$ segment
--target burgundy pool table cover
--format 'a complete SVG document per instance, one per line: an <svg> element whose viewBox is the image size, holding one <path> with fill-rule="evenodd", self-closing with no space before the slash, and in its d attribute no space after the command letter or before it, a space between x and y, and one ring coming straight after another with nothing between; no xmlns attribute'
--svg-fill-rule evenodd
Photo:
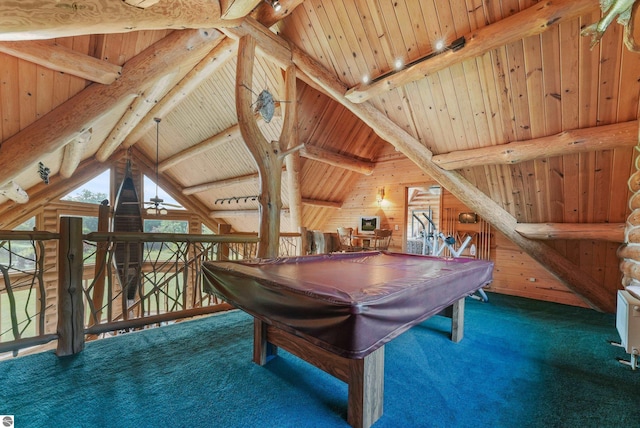
<svg viewBox="0 0 640 428"><path fill-rule="evenodd" d="M305 339L329 351L346 358L362 358L410 328L492 281L493 262L466 258L455 259L383 252L364 252L360 253L342 253L233 262L208 262L203 265L205 290L219 297L259 319Z"/></svg>

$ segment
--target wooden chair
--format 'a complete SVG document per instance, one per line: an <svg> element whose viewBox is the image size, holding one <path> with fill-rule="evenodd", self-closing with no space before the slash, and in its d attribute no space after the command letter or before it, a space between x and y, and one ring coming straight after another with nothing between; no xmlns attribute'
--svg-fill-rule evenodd
<svg viewBox="0 0 640 428"><path fill-rule="evenodd" d="M375 229L374 234L372 240L372 248L375 250L387 250L389 246L392 234L392 230L386 229Z"/></svg>
<svg viewBox="0 0 640 428"><path fill-rule="evenodd" d="M339 246L340 244L339 251L345 251L350 252L354 251L353 243L352 242L353 228L345 227L338 227L337 230L339 241Z"/></svg>

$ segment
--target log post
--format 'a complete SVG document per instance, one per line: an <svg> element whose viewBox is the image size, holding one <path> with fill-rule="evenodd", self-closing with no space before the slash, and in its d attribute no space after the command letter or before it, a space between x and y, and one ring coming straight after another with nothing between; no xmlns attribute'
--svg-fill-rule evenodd
<svg viewBox="0 0 640 428"><path fill-rule="evenodd" d="M309 244L308 241L307 232L307 228L303 226L302 225L299 229L300 237L300 243L299 254L297 255L306 255L307 253L307 249Z"/></svg>
<svg viewBox="0 0 640 428"><path fill-rule="evenodd" d="M297 109L296 78L295 67L291 66L285 70L282 94L285 93L285 99L291 102L285 104L285 121L280 138L280 147L292 151L285 158L286 167L289 190L290 226L290 231L296 231L302 226L302 214L301 191L300 177L301 165L299 152L295 148L298 144Z"/></svg>
<svg viewBox="0 0 640 428"><path fill-rule="evenodd" d="M229 244L220 242L218 243L217 260L229 260ZM218 225L218 234L221 235L229 234L231 231L231 225L222 223Z"/></svg>
<svg viewBox="0 0 640 428"><path fill-rule="evenodd" d="M84 322L83 291L82 286L83 264L82 217L62 217L60 223L60 237L58 248L58 320L57 328L58 342L56 354L61 357L78 353L84 349Z"/></svg>
<svg viewBox="0 0 640 428"><path fill-rule="evenodd" d="M106 261L107 251L109 244L108 242L98 242L96 250L96 255L93 293L92 300L95 313L89 320L89 326L100 323L101 321L104 293L106 266ZM109 219L110 207L107 203L100 204L98 218L98 232L109 232Z"/></svg>
<svg viewBox="0 0 640 428"><path fill-rule="evenodd" d="M244 36L239 40L236 79L236 107L241 134L258 167L260 186L259 211L260 215L258 257L277 257L279 250L280 218L282 206L281 193L282 160L278 155L282 150L279 142L270 143L265 138L256 123L252 107L252 93L253 71L256 42L251 36ZM284 120L286 131L289 121L286 116ZM283 135L282 140L288 142L288 137Z"/></svg>

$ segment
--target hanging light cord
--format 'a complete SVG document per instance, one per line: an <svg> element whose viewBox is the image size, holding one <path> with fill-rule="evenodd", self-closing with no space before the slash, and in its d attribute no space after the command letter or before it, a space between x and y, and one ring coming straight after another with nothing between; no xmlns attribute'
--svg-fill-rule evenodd
<svg viewBox="0 0 640 428"><path fill-rule="evenodd" d="M156 155L155 172L156 178L155 183L156 187L155 198L158 199L158 183L159 175L158 171L159 153L159 124L161 120L160 118L153 118L156 122ZM158 206L157 201L156 204L156 209Z"/></svg>

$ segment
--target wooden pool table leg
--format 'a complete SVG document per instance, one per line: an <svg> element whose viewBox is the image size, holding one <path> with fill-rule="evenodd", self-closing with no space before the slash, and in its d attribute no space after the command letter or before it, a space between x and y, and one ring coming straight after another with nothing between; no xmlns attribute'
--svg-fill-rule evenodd
<svg viewBox="0 0 640 428"><path fill-rule="evenodd" d="M254 319L254 335L253 358L253 362L261 366L265 365L270 360L277 356L277 346L269 342L267 338L268 324L255 318Z"/></svg>
<svg viewBox="0 0 640 428"><path fill-rule="evenodd" d="M464 333L464 319L465 297L455 302L452 306L452 317L451 340L456 343L461 341L463 337Z"/></svg>
<svg viewBox="0 0 640 428"><path fill-rule="evenodd" d="M368 428L382 416L383 412L384 378L384 346L361 359L353 359L349 361L348 399L347 416L347 420L350 425L356 428Z"/></svg>
<svg viewBox="0 0 640 428"><path fill-rule="evenodd" d="M384 345L380 348L361 359L350 359L334 354L311 343L301 338L258 320L254 318L254 343L253 360L256 364L263 365L277 355L277 348L280 347L348 384L348 394L347 417L348 423L355 428L368 428L382 416L383 412L384 380Z"/></svg>

